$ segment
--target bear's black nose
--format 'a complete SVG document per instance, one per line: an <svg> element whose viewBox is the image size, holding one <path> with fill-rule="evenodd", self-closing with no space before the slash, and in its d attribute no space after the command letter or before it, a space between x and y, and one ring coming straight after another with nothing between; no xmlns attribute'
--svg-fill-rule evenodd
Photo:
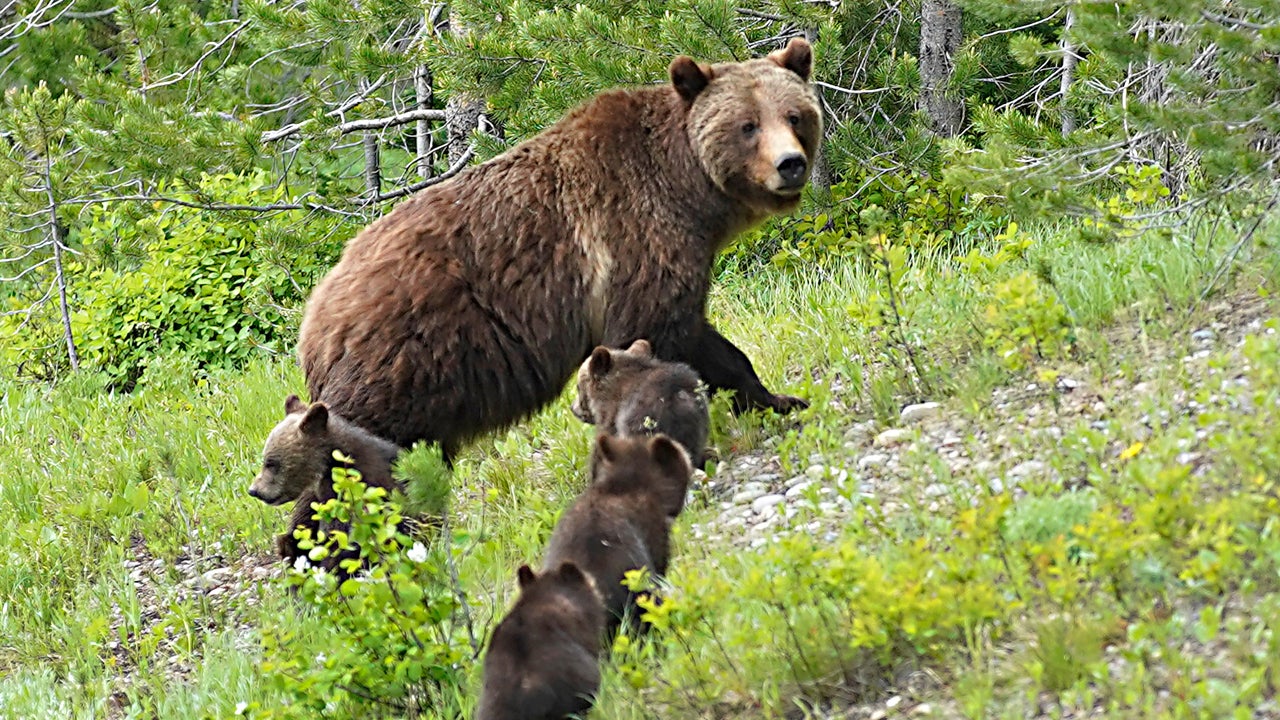
<svg viewBox="0 0 1280 720"><path fill-rule="evenodd" d="M782 157L777 161L775 166L786 188L793 188L803 183L805 172L807 168L807 162L804 156L798 153L792 153Z"/></svg>

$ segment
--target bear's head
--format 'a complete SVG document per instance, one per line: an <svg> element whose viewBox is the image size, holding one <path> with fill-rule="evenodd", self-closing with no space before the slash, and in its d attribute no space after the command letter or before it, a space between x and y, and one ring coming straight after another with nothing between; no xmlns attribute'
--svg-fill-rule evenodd
<svg viewBox="0 0 1280 720"><path fill-rule="evenodd" d="M618 371L632 366L645 367L652 364L653 354L650 342L639 338L624 350L611 349L604 346L597 346L587 360L582 363L577 374L577 396L571 407L573 414L585 423L594 424L600 421L593 410L594 400L601 399L617 401L616 382L624 373Z"/></svg>
<svg viewBox="0 0 1280 720"><path fill-rule="evenodd" d="M307 406L295 395L290 395L285 402L285 416L270 433L264 447L262 469L253 482L249 491L250 495L271 505L278 505L298 499L306 490L325 478L330 471L333 442L330 436L328 407L322 401Z"/></svg>
<svg viewBox="0 0 1280 720"><path fill-rule="evenodd" d="M597 438L590 461L590 475L592 484L612 494L628 494L635 493L651 495L667 518L675 518L682 511L693 470L688 454L681 445L665 435L659 434L649 437L616 437L601 433Z"/></svg>
<svg viewBox="0 0 1280 720"><path fill-rule="evenodd" d="M693 147L706 173L720 190L755 211L761 217L794 209L810 174L822 135L822 122L818 98L809 80L813 57L810 44L802 38L793 38L786 47L763 58L739 63L703 65L686 56L675 57L669 69L672 85L687 107L686 129Z"/></svg>
<svg viewBox="0 0 1280 720"><path fill-rule="evenodd" d="M520 591L519 603L526 606L536 605L547 611L555 614L562 620L568 620L597 636L603 623L603 602L592 578L573 562L565 561L557 567L538 574L527 565L521 565L516 574Z"/></svg>

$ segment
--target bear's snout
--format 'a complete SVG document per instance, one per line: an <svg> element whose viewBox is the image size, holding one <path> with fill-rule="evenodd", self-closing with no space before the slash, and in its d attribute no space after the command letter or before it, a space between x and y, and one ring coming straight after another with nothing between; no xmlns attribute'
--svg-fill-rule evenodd
<svg viewBox="0 0 1280 720"><path fill-rule="evenodd" d="M264 492L261 486L264 484L260 478L255 478L255 480L249 489L248 494L252 497L270 505L277 505L282 503L278 497L271 496Z"/></svg>
<svg viewBox="0 0 1280 720"><path fill-rule="evenodd" d="M797 189L803 187L806 181L807 161L803 154L793 152L782 156L774 164L782 183L781 189Z"/></svg>

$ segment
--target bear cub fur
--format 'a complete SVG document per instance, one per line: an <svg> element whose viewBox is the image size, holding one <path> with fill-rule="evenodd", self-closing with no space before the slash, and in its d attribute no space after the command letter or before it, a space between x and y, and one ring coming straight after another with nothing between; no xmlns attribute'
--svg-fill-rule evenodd
<svg viewBox="0 0 1280 720"><path fill-rule="evenodd" d="M392 490L399 486L392 476L392 464L401 451L400 447L368 432L330 411L325 403L318 402L309 406L293 394L285 400L285 416L270 433L264 447L262 468L249 489L250 495L272 506L295 501L288 531L276 539L280 556L290 561L305 553L299 549L293 534L295 529L302 526L310 527L313 532L322 529L313 517L312 503L326 501L335 497L332 481L332 470L342 464L332 456L336 449L353 460L351 467L359 471L365 485ZM337 558L332 556L326 566L336 564Z"/></svg>
<svg viewBox="0 0 1280 720"><path fill-rule="evenodd" d="M591 459L590 485L561 517L548 543L543 568L554 568L571 561L592 577L604 601L609 633L615 631L630 607L633 619L638 617L631 592L621 584L627 571L644 568L656 575L665 575L670 557L670 527L682 509L692 472L686 452L667 436L620 438L599 434Z"/></svg>
<svg viewBox="0 0 1280 720"><path fill-rule="evenodd" d="M701 468L704 462L710 421L705 387L694 369L682 363L668 362L654 357L651 344L640 338L623 351L598 346L581 366L577 376L578 396L571 409L579 419L597 426L603 432L619 436L634 436L664 434L681 444L690 456L694 468Z"/></svg>
<svg viewBox="0 0 1280 720"><path fill-rule="evenodd" d="M599 654L605 619L600 597L590 578L571 561L537 575L525 564L518 569L519 599L493 632L483 664L483 687L475 716L476 720L559 720L571 714L581 714L590 708L600 683Z"/></svg>

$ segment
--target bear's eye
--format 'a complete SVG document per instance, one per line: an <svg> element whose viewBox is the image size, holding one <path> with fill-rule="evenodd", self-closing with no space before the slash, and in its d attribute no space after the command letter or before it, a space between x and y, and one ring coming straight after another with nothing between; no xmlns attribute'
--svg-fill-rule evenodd
<svg viewBox="0 0 1280 720"><path fill-rule="evenodd" d="M799 125L801 119L799 113L793 113L788 116L788 121L790 125L794 127Z"/></svg>
<svg viewBox="0 0 1280 720"><path fill-rule="evenodd" d="M280 469L280 465L279 461L273 458L265 459L263 466L266 471L275 473Z"/></svg>
<svg viewBox="0 0 1280 720"><path fill-rule="evenodd" d="M753 134L757 128L756 123L752 122L745 122L742 127L743 134L748 136Z"/></svg>

